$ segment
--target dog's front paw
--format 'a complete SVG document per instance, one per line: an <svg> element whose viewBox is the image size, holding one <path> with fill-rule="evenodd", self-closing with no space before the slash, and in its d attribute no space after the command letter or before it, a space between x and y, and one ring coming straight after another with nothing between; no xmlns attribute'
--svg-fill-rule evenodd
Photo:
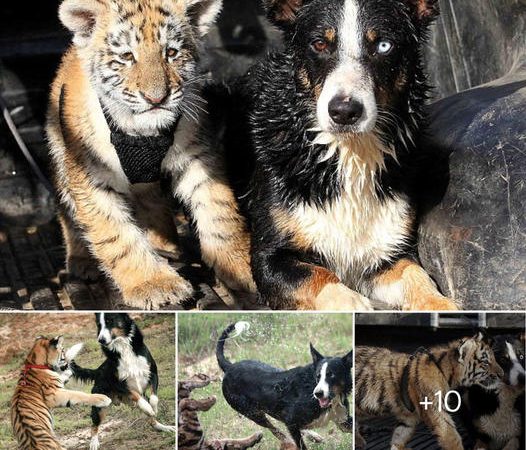
<svg viewBox="0 0 526 450"><path fill-rule="evenodd" d="M314 306L316 310L345 311L353 311L357 310L362 311L370 311L372 308L369 299L350 289L342 283L327 283L321 290L314 301Z"/></svg>
<svg viewBox="0 0 526 450"><path fill-rule="evenodd" d="M441 295L430 294L419 298L412 302L406 307L402 308L405 310L422 311L456 311L460 309L453 300L448 298Z"/></svg>
<svg viewBox="0 0 526 450"><path fill-rule="evenodd" d="M112 400L107 396L103 394L93 394L94 406L101 408L108 407L112 402Z"/></svg>
<svg viewBox="0 0 526 450"><path fill-rule="evenodd" d="M159 413L158 412L158 397L154 394L152 394L149 399L149 402L155 414Z"/></svg>
<svg viewBox="0 0 526 450"><path fill-rule="evenodd" d="M128 305L134 307L153 310L158 309L163 305L170 304L179 304L192 297L193 289L191 284L174 271L169 272L171 273L161 275L153 276L150 280L130 289L123 289L124 302Z"/></svg>
<svg viewBox="0 0 526 450"><path fill-rule="evenodd" d="M87 256L78 256L72 255L68 257L66 263L66 270L71 277L77 279L88 281L93 281L97 280L101 278L102 274L94 258Z"/></svg>
<svg viewBox="0 0 526 450"><path fill-rule="evenodd" d="M100 443L97 435L95 435L91 438L89 450L99 450L100 446Z"/></svg>

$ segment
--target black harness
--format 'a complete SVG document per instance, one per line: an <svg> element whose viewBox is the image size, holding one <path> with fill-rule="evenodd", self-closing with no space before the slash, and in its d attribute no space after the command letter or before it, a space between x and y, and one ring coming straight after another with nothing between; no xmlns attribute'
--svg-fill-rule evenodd
<svg viewBox="0 0 526 450"><path fill-rule="evenodd" d="M181 118L181 114L171 127L160 130L158 136L135 136L127 134L117 127L105 112L106 120L111 133L110 141L115 148L123 170L128 179L131 184L142 183L149 183L159 181L161 176L161 165L169 149L173 144L175 132Z"/></svg>
<svg viewBox="0 0 526 450"><path fill-rule="evenodd" d="M182 116L183 115L179 115L175 122L168 128L160 129L158 136L133 136L126 133L116 127L111 119L106 113L101 105L106 121L111 133L110 138L111 143L115 148L123 170L128 179L131 184L142 183L149 183L159 181L161 177L161 165L169 149L173 144L175 132ZM66 84L62 84L59 102L59 114L62 133L65 134L67 129L64 114L64 108L66 89Z"/></svg>

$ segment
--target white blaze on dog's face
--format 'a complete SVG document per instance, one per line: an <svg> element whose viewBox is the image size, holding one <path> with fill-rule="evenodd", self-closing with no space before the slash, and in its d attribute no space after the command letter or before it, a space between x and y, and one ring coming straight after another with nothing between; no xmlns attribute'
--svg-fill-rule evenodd
<svg viewBox="0 0 526 450"><path fill-rule="evenodd" d="M371 131L375 126L377 115L377 108L373 82L363 62L362 42L364 33L359 14L359 6L357 0L346 0L341 16L339 39L337 45L337 63L324 82L322 91L317 103L317 117L320 128L324 131L333 132L343 131L362 132Z"/></svg>
<svg viewBox="0 0 526 450"><path fill-rule="evenodd" d="M98 342L104 345L107 345L111 343L112 339L111 333L109 329L107 327L105 321L105 313L101 312L98 318L99 320L99 328L100 326L98 337Z"/></svg>
<svg viewBox="0 0 526 450"><path fill-rule="evenodd" d="M327 378L327 374L328 362L323 362L320 369L318 377L318 383L315 388L313 392L314 397L318 400L321 407L328 407L330 404L330 387Z"/></svg>

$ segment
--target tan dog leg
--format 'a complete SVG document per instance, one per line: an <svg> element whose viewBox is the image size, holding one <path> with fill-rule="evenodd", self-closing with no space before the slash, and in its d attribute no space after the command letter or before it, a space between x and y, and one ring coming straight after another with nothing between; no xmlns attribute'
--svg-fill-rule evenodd
<svg viewBox="0 0 526 450"><path fill-rule="evenodd" d="M401 259L387 270L376 275L372 281L372 292L371 297L380 301L386 302L392 305L400 306L404 310L458 310L458 306L450 299L440 294L434 282L421 266L415 262L408 259Z"/></svg>
<svg viewBox="0 0 526 450"><path fill-rule="evenodd" d="M300 287L291 293L293 300L293 305L294 309L307 310L351 311L358 310L366 311L372 309L369 300L363 296L347 287L339 281L338 277L327 269L317 266L300 263L301 266L310 269L311 275L304 280Z"/></svg>
<svg viewBox="0 0 526 450"><path fill-rule="evenodd" d="M153 428L158 431L169 432L176 432L176 427L162 424L155 419L156 415L156 412L150 403L139 393L135 391L131 391L129 398L133 405L137 406L143 413L150 417L149 421Z"/></svg>

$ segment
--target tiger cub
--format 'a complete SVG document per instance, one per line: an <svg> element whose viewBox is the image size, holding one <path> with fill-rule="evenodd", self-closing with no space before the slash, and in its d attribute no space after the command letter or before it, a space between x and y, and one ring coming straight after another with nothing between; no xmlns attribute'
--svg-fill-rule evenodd
<svg viewBox="0 0 526 450"><path fill-rule="evenodd" d="M221 9L223 0L63 0L59 10L60 21L73 33L73 44L65 54L51 89L47 121L47 132L60 211L59 215L67 250L66 268L70 274L83 278L94 278L102 270L120 290L127 306L154 309L165 303L178 303L192 295L192 287L160 254L177 253L175 229L169 202L161 193L161 179L167 179L172 196L182 202L196 226L203 260L232 291L255 292L249 264L249 236L234 195L228 184L220 153L205 143L207 138L204 108L199 95L204 78L198 71L199 56L202 40Z"/></svg>
<svg viewBox="0 0 526 450"><path fill-rule="evenodd" d="M58 441L53 430L53 423L50 409L57 407L62 407L82 404L100 407L106 407L111 403L111 399L104 395L65 390L64 385L72 375L69 365L82 346L74 346L68 352L64 352L62 335L51 339L39 337L26 358L18 383L11 401L11 422L14 434L20 450L65 450Z"/></svg>
<svg viewBox="0 0 526 450"><path fill-rule="evenodd" d="M463 444L452 417L442 407L442 411L434 404L426 410L424 405L419 404L426 398L436 402L435 394L440 390L443 396L450 390L477 385L489 388L500 386L503 370L497 363L489 341L481 332L472 337L453 341L447 345L417 350L413 355L393 352L385 348L365 347L358 346L356 350L356 404L357 417L394 415L398 423L391 438L391 450L403 450L413 435L418 424L423 421L436 437L441 448L449 450L463 450ZM357 430L356 443L359 448L365 448L365 440Z"/></svg>

